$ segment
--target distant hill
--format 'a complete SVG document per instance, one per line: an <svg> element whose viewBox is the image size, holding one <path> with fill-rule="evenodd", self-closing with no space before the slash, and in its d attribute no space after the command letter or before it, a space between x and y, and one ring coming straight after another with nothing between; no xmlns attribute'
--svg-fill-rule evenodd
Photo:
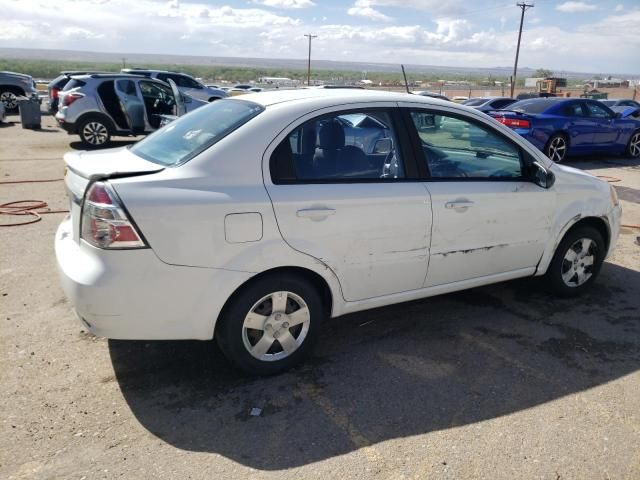
<svg viewBox="0 0 640 480"><path fill-rule="evenodd" d="M14 59L77 61L119 63L125 58L127 66L134 66L138 63L143 64L155 64L210 65L253 68L307 69L307 59L278 59L177 55L129 53L115 53L59 50L9 48L0 48L0 58ZM486 68L474 67L459 67L405 64L408 74L434 74L440 72L444 75L475 75L508 77L512 72L512 66ZM319 60L312 60L312 68L319 70L383 72L399 72L401 68L397 64L362 62L354 62ZM597 74L602 76L604 72L583 72L555 71L556 75L572 79L585 79ZM519 78L532 76L536 69L521 66L518 71ZM617 77L632 78L636 76L617 73L606 73Z"/></svg>

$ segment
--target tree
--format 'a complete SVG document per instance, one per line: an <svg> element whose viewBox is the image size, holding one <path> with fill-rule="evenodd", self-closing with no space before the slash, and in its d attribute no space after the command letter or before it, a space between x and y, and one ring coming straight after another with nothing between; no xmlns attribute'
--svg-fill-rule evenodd
<svg viewBox="0 0 640 480"><path fill-rule="evenodd" d="M535 77L540 78L548 78L553 76L553 71L547 69L541 68L540 68L535 71Z"/></svg>

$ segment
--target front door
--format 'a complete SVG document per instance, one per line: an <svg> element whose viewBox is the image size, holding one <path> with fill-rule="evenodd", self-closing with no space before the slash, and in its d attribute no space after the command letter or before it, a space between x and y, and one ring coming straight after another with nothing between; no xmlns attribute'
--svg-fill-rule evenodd
<svg viewBox="0 0 640 480"><path fill-rule="evenodd" d="M606 147L616 142L619 134L619 129L614 120L615 117L613 112L606 107L594 101L585 102L590 119L594 123L595 127L594 143L598 146Z"/></svg>
<svg viewBox="0 0 640 480"><path fill-rule="evenodd" d="M133 133L143 133L145 128L144 105L137 91L136 86L134 81L130 79L118 79L115 83L115 90L117 95L124 115Z"/></svg>
<svg viewBox="0 0 640 480"><path fill-rule="evenodd" d="M284 239L293 249L310 255L331 269L340 281L343 295L347 301L355 301L422 288L427 270L431 227L431 208L427 191L419 180L410 181L405 160L409 152L400 145L397 127L397 108L370 108L328 113L300 124L288 133L271 155L265 181L275 212L279 228Z"/></svg>
<svg viewBox="0 0 640 480"><path fill-rule="evenodd" d="M555 194L532 183L526 177L522 151L517 145L489 124L460 115L411 108L408 121L416 126L416 142L424 156L423 160L426 173L425 184L431 196L433 223L429 270L425 283L426 287L447 284L492 275L521 271L523 275L532 273L542 255L549 233L555 201ZM430 124L422 117L435 114L443 116L439 128L423 127Z"/></svg>

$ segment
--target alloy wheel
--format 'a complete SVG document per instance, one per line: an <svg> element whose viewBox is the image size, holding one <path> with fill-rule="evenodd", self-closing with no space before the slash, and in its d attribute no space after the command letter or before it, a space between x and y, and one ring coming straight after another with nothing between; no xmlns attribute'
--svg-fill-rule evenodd
<svg viewBox="0 0 640 480"><path fill-rule="evenodd" d="M636 132L632 137L629 144L629 152L631 156L635 158L640 156L640 132Z"/></svg>
<svg viewBox="0 0 640 480"><path fill-rule="evenodd" d="M569 248L565 255L561 264L561 273L564 283L568 286L574 288L582 285L588 281L593 274L593 269L596 259L596 243L589 238L580 238Z"/></svg>
<svg viewBox="0 0 640 480"><path fill-rule="evenodd" d="M18 107L18 102L17 97L15 93L9 91L5 91L0 94L0 100L4 103L7 110L12 110Z"/></svg>
<svg viewBox="0 0 640 480"><path fill-rule="evenodd" d="M553 161L557 163L562 162L566 154L566 150L567 146L566 140L561 136L555 136L552 140L548 148L548 157Z"/></svg>
<svg viewBox="0 0 640 480"><path fill-rule="evenodd" d="M265 296L255 303L245 317L242 330L243 343L247 351L255 358L262 361L269 362L281 360L293 354L304 342L310 327L310 311L306 303L300 296L288 291L277 291Z"/></svg>
<svg viewBox="0 0 640 480"><path fill-rule="evenodd" d="M88 122L84 127L82 133L84 139L90 144L96 146L104 144L107 140L109 135L106 126L99 122Z"/></svg>

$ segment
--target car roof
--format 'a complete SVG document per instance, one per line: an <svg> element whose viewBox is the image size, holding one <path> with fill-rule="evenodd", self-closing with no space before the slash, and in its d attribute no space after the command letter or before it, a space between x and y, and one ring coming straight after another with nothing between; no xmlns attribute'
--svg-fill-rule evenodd
<svg viewBox="0 0 640 480"><path fill-rule="evenodd" d="M183 75L191 77L191 75L182 72L163 70L152 69L136 68L126 68L128 69L123 69L121 70L128 73L135 74L132 72L139 72L160 73L167 73L174 74Z"/></svg>
<svg viewBox="0 0 640 480"><path fill-rule="evenodd" d="M93 73L95 74L90 74L72 75L71 78L83 80L92 79L120 79L124 78L137 79L143 79L149 81L159 82L164 84L164 82L161 82L155 79L146 77L141 75L137 75L120 73Z"/></svg>
<svg viewBox="0 0 640 480"><path fill-rule="evenodd" d="M412 94L374 90L358 89L308 89L279 90L272 90L249 94L234 98L253 102L266 107L271 105L289 102L302 101L308 99L320 100L326 99L327 106L343 103L362 102L413 102L451 106L450 102L436 98Z"/></svg>

